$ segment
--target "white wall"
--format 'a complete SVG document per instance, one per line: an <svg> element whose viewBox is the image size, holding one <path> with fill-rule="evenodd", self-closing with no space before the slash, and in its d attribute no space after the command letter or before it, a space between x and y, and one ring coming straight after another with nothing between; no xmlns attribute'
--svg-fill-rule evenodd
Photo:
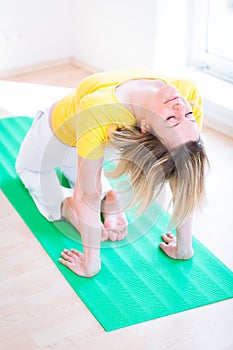
<svg viewBox="0 0 233 350"><path fill-rule="evenodd" d="M60 0L0 0L0 73L40 63L67 58L71 56L99 69L111 69L132 66L141 66L160 70L163 65L167 68L184 64L186 58L185 49L187 42L187 7L191 0Z"/></svg>
<svg viewBox="0 0 233 350"><path fill-rule="evenodd" d="M91 65L104 69L132 66L143 66L160 71L165 70L167 74L169 69L172 72L185 66L187 62L187 45L190 46L190 34L188 26L192 16L192 0L91 0L73 0L76 15L74 23L74 34L75 36L73 52L74 56Z"/></svg>
<svg viewBox="0 0 233 350"><path fill-rule="evenodd" d="M186 46L188 42L188 33L187 28L189 7L192 0L64 0L0 0L0 73L9 70L55 60L72 56L84 62L100 69L112 69L124 66L142 66L159 70L166 66L166 73L168 68L177 68L183 66L186 62Z"/></svg>
<svg viewBox="0 0 233 350"><path fill-rule="evenodd" d="M0 0L0 72L43 62L71 56L72 50L72 28L73 10L71 6L72 2L69 0Z"/></svg>
<svg viewBox="0 0 233 350"><path fill-rule="evenodd" d="M75 37L73 51L75 57L93 66L103 69L111 69L130 66L143 66L152 68L154 63L154 47L155 25L155 16L156 0L78 0L74 1L75 17L74 28Z"/></svg>
<svg viewBox="0 0 233 350"><path fill-rule="evenodd" d="M169 75L169 71L173 74L177 74L177 70L182 69L186 66L188 57L187 52L191 44L190 32L190 28L189 24L192 17L192 0L156 0L156 15L155 22L156 26L154 35L155 35L154 41L155 45L154 60L154 70L164 71Z"/></svg>

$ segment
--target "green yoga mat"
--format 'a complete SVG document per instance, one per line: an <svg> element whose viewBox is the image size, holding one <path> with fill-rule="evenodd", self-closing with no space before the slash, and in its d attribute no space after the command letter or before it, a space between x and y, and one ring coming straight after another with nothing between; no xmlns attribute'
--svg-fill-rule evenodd
<svg viewBox="0 0 233 350"><path fill-rule="evenodd" d="M163 232L170 217L166 213L161 211L157 205L153 204L143 216L136 218L129 213L129 233L127 239L121 242L104 242L101 246L102 269L100 273L91 279L79 277L58 262L61 251L65 248L72 248L81 249L80 239L75 231L69 224L62 221L51 223L47 222L39 213L28 193L15 173L14 164L20 144L33 119L24 117L13 117L0 120L1 188L9 200L49 255L65 278L106 331L110 331L205 305L233 297L233 273L197 240L193 239L195 254L193 258L187 261L176 261L167 257L158 247Z"/></svg>

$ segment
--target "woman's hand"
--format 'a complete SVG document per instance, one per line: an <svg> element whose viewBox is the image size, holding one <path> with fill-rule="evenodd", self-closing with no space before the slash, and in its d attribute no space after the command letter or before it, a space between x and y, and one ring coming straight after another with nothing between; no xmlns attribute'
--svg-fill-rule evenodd
<svg viewBox="0 0 233 350"><path fill-rule="evenodd" d="M164 252L167 255L171 258L176 259L180 259L184 260L189 259L193 256L194 252L193 249L189 250L183 248L185 247L178 247L176 238L173 234L169 233L161 235L164 242L161 242L159 246Z"/></svg>
<svg viewBox="0 0 233 350"><path fill-rule="evenodd" d="M69 250L65 249L61 253L62 258L59 258L59 262L66 266L72 271L78 275L84 277L92 277L98 273L100 271L101 267L100 261L96 264L92 264L92 266L86 266L85 260L84 258L84 254L74 249Z"/></svg>

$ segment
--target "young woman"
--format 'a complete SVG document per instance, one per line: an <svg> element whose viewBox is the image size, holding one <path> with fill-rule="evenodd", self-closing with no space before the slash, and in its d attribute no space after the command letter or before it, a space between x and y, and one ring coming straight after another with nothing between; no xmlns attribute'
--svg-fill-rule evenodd
<svg viewBox="0 0 233 350"><path fill-rule="evenodd" d="M190 81L165 77L150 71L129 69L94 74L83 80L77 89L44 112L40 111L23 142L17 159L16 168L21 179L33 198L39 210L50 221L64 219L71 223L81 235L83 247L83 253L73 250L64 250L59 261L80 276L91 277L101 269L100 252L100 242L106 240L123 240L127 233L127 220L120 203L118 193L110 187L102 171L105 149L109 144L119 150L119 161L111 176L116 177L126 174L130 177L133 190L133 198L132 205L137 203L142 212L147 208L165 183L169 182L173 198L173 212L171 224L176 227L176 237L169 233L163 235L160 247L170 257L176 259L189 259L193 256L192 241L192 215L195 208L202 202L204 195L204 175L207 159L200 135L203 115L201 98L194 83ZM60 185L55 171L55 167L60 167L74 189L72 195ZM102 224L100 217L102 211L104 220Z"/></svg>

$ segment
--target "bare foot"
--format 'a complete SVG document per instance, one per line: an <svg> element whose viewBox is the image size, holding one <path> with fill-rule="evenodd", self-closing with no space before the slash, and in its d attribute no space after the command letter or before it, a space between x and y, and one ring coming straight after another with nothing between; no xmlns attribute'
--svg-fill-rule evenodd
<svg viewBox="0 0 233 350"><path fill-rule="evenodd" d="M61 212L63 219L69 222L70 223L79 231L79 222L77 214L75 210L75 207L73 197L68 197L66 198L65 198L62 204Z"/></svg>
<svg viewBox="0 0 233 350"><path fill-rule="evenodd" d="M68 197L64 199L61 212L63 219L67 221L75 227L78 232L80 232L79 227L79 221L75 208L74 200L73 197ZM108 233L106 229L102 223L101 232L101 241L106 241L104 240L108 239Z"/></svg>
<svg viewBox="0 0 233 350"><path fill-rule="evenodd" d="M123 240L127 234L127 227L128 223L124 212L121 205L118 194L116 190L110 190L107 194L105 198L102 202L102 212L104 219L104 226L105 230L102 235L102 241L108 240L115 241Z"/></svg>

